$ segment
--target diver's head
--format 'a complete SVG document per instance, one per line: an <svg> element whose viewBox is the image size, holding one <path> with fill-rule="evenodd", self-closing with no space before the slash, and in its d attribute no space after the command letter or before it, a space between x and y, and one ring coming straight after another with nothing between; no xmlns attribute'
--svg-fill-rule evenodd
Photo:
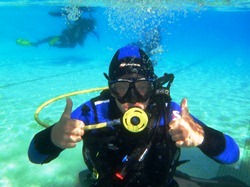
<svg viewBox="0 0 250 187"><path fill-rule="evenodd" d="M153 95L155 87L155 82L156 76L154 73L154 69L152 63L144 51L136 46L128 45L118 50L113 57L110 64L109 71L109 77L106 73L105 75L109 82L109 87L111 95L115 98L118 105L126 105L126 107L122 107L124 111L132 107L139 107L145 109L148 102L151 96Z"/></svg>

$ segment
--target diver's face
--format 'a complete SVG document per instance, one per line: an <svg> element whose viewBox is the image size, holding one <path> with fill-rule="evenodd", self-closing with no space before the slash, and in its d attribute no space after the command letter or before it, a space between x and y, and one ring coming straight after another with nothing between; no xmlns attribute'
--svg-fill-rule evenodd
<svg viewBox="0 0 250 187"><path fill-rule="evenodd" d="M145 110L146 109L148 105L149 99L145 102L141 102L129 103L120 103L116 98L115 100L118 107L121 111L123 113L127 111L129 109L133 107L137 107L143 109L141 110Z"/></svg>
<svg viewBox="0 0 250 187"><path fill-rule="evenodd" d="M153 83L147 80L144 80L144 77L140 75L136 74L130 74L119 77L118 83L115 87L115 88L120 90L116 90L116 94L120 93L120 95L124 95L123 100L119 99L119 97L115 97L116 103L118 107L123 113L129 109L133 107L137 107L142 109L143 111L147 108L149 100L149 98L153 88ZM133 80L135 81L129 83L123 80Z"/></svg>

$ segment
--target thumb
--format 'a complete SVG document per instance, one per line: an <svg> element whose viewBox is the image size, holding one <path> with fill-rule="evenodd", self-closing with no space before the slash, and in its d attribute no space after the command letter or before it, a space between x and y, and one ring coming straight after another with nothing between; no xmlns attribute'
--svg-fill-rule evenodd
<svg viewBox="0 0 250 187"><path fill-rule="evenodd" d="M183 98L180 105L181 105L181 116L183 117L189 115L188 107L187 100L186 98Z"/></svg>
<svg viewBox="0 0 250 187"><path fill-rule="evenodd" d="M66 101L66 105L64 111L62 115L62 117L65 117L70 118L72 110L73 104L72 100L69 98L67 98Z"/></svg>

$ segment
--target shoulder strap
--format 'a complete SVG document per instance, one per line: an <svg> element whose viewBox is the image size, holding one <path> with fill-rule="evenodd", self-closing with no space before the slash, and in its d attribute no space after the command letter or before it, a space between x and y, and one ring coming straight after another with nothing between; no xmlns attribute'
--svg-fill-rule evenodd
<svg viewBox="0 0 250 187"><path fill-rule="evenodd" d="M167 74L165 73L163 77L158 78L156 81L156 89L154 97L154 101L156 105L160 110L161 115L160 115L164 122L164 127L166 128L163 128L164 137L166 137L166 150L169 151L168 156L168 170L169 172L167 178L170 183L173 178L174 174L179 163L180 152L180 148L176 147L170 136L167 132L169 129L169 120L168 118L170 110L171 104L170 87L174 79L174 75L172 74ZM166 87L163 85L167 83Z"/></svg>
<svg viewBox="0 0 250 187"><path fill-rule="evenodd" d="M99 117L98 119L97 109L95 103L96 102L98 101L110 99L111 96L109 90L103 90L100 94L100 95L94 98L90 99L91 106L93 110L95 123L99 123ZM88 106L84 105L83 104L82 111L88 111L90 110Z"/></svg>

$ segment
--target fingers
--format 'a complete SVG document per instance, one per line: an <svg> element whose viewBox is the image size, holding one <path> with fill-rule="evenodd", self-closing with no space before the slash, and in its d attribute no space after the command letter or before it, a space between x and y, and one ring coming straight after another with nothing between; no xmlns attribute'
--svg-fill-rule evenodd
<svg viewBox="0 0 250 187"><path fill-rule="evenodd" d="M176 141L175 145L178 147L184 147L185 145L184 146L184 141Z"/></svg>
<svg viewBox="0 0 250 187"><path fill-rule="evenodd" d="M65 148L71 148L76 146L76 143L80 142L82 139L83 134L84 136L84 124L83 122L79 120L71 119L71 115L73 104L72 100L69 98L67 98L66 101L66 105L61 117L58 123L52 128L51 135L51 139L52 141L56 146L64 149Z"/></svg>
<svg viewBox="0 0 250 187"><path fill-rule="evenodd" d="M74 135L69 136L69 137L68 141L67 139L68 145L75 144L82 141L82 136Z"/></svg>
<svg viewBox="0 0 250 187"><path fill-rule="evenodd" d="M67 129L65 129L65 133L68 137L68 141L78 142L82 140L82 136L84 135L84 123L82 121L76 120L71 120L71 122L68 126L67 124Z"/></svg>
<svg viewBox="0 0 250 187"><path fill-rule="evenodd" d="M181 116L184 117L188 115L189 115L188 107L187 100L186 98L183 98L180 105L181 105Z"/></svg>
<svg viewBox="0 0 250 187"><path fill-rule="evenodd" d="M179 123L179 119L176 119L172 120L169 124L169 128L172 129L177 127Z"/></svg>
<svg viewBox="0 0 250 187"><path fill-rule="evenodd" d="M84 135L84 128L80 127L76 128L71 132L71 134L76 136L80 136L80 137Z"/></svg>
<svg viewBox="0 0 250 187"><path fill-rule="evenodd" d="M169 134L170 134L173 141L185 141L185 140L188 135L188 134L185 127L177 122L175 123L178 123L178 124L173 127L169 129Z"/></svg>
<svg viewBox="0 0 250 187"><path fill-rule="evenodd" d="M184 147L196 145L198 144L193 140L196 139L196 131L197 131L194 127L196 126L192 118L189 113L188 108L187 98L183 98L180 104L181 110L181 114L180 118L172 120L169 125L169 133L171 136L172 140L176 142L176 146L179 147Z"/></svg>
<svg viewBox="0 0 250 187"><path fill-rule="evenodd" d="M82 126L77 125L77 124L81 124L81 122L77 120L71 120L72 123L68 123L64 129L60 127L63 125L57 125L58 128L56 129L53 128L52 130L56 136L52 136L52 142L57 146L64 149L67 148L71 148L75 147L78 142L82 141L82 137L84 134L84 125Z"/></svg>
<svg viewBox="0 0 250 187"><path fill-rule="evenodd" d="M173 128L169 130L169 134L171 135L171 139L174 141L176 146L179 147L183 147L184 145L185 140L185 136L184 134L186 133L183 133L182 129L178 128L178 126L175 127L177 128Z"/></svg>
<svg viewBox="0 0 250 187"><path fill-rule="evenodd" d="M73 104L72 100L69 98L67 98L66 101L66 105L64 111L62 115L63 117L70 118L72 110Z"/></svg>
<svg viewBox="0 0 250 187"><path fill-rule="evenodd" d="M172 135L172 140L175 141L184 141L185 140L185 136L181 133L177 133L177 134Z"/></svg>
<svg viewBox="0 0 250 187"><path fill-rule="evenodd" d="M83 130L84 130L84 124L83 122L79 120L69 119L65 125L64 128L65 133L71 133L69 134L73 133L74 135L74 131Z"/></svg>

